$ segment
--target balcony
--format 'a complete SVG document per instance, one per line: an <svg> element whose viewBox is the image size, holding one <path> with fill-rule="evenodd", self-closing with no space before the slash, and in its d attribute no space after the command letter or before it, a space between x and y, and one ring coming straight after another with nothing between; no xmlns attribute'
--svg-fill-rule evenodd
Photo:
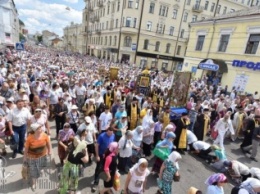
<svg viewBox="0 0 260 194"><path fill-rule="evenodd" d="M97 29L95 30L96 34L100 35L101 34L101 30L99 29Z"/></svg>
<svg viewBox="0 0 260 194"><path fill-rule="evenodd" d="M103 7L103 5L104 5L102 0L99 0L97 4L98 7Z"/></svg>
<svg viewBox="0 0 260 194"><path fill-rule="evenodd" d="M204 7L197 4L195 4L194 6L193 4L192 11L195 12L199 13L203 12L204 8Z"/></svg>
<svg viewBox="0 0 260 194"><path fill-rule="evenodd" d="M138 29L136 28L125 26L123 26L121 32L125 34L137 34L138 33Z"/></svg>

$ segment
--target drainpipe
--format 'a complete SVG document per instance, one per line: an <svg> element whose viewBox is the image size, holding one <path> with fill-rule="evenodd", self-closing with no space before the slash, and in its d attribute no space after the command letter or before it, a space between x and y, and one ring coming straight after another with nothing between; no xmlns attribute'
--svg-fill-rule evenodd
<svg viewBox="0 0 260 194"><path fill-rule="evenodd" d="M134 64L136 65L137 52L138 50L139 43L141 30L142 20L144 9L145 0L142 0L141 15L140 14L139 27L137 36L136 51L135 49Z"/></svg>
<svg viewBox="0 0 260 194"><path fill-rule="evenodd" d="M127 0L123 0L123 3L121 13L120 26L119 37L118 44L117 59L117 63L119 60L120 49L121 43L122 29L123 26L122 21L123 16L123 12L125 8L125 1Z"/></svg>
<svg viewBox="0 0 260 194"><path fill-rule="evenodd" d="M182 12L181 21L180 19L179 29L176 42L174 50L174 56L173 57L177 56L176 55L178 45L179 41L180 34L182 29L183 17L185 12L186 4L186 0L184 0L184 7ZM174 63L174 59L172 62L172 71L173 69Z"/></svg>

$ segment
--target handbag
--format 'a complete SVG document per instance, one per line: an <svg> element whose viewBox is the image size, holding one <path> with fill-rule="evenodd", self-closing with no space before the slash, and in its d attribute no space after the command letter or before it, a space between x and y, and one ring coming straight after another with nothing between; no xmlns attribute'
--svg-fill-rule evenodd
<svg viewBox="0 0 260 194"><path fill-rule="evenodd" d="M119 172L116 172L115 177L114 175L113 187L115 191L119 191L120 189L120 176Z"/></svg>
<svg viewBox="0 0 260 194"><path fill-rule="evenodd" d="M24 180L28 180L28 176L29 172L27 171L29 171L28 166L24 164L22 167L21 173L22 177Z"/></svg>
<svg viewBox="0 0 260 194"><path fill-rule="evenodd" d="M167 159L170 153L169 149L167 148L158 148L156 147L152 152L154 155L164 161L166 159Z"/></svg>

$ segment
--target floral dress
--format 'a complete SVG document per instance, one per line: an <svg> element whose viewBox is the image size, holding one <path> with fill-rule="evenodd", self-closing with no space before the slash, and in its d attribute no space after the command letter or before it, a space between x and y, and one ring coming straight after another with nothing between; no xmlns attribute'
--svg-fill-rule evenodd
<svg viewBox="0 0 260 194"><path fill-rule="evenodd" d="M173 162L166 160L164 162L165 168L162 175L162 188L161 190L163 194L171 194L172 192L172 184L174 176L177 171L177 169L174 165Z"/></svg>

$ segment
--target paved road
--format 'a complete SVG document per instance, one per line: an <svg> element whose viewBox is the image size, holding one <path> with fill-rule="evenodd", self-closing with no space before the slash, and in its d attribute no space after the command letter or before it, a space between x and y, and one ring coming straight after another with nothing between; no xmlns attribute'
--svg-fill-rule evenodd
<svg viewBox="0 0 260 194"><path fill-rule="evenodd" d="M55 133L54 123L51 123L52 129L53 160L55 160L56 166L52 166L48 171L43 174L38 183L38 186L35 192L32 191L28 185L27 181L22 180L21 176L21 172L22 156L20 155L15 159L11 159L11 152L8 147L8 155L6 156L7 166L5 169L5 173L11 175L5 179L1 179L1 173L0 176L0 193L10 193L17 194L24 193L29 194L33 193L42 194L53 194L57 193L57 177L58 165L59 161L57 153L57 141L54 139ZM201 189L204 192L206 188L204 183L207 177L211 175L214 172L212 168L205 163L200 160L189 154L185 154L180 162L179 161L181 178L180 182L173 183L173 194L186 194L189 187L194 186ZM260 167L260 165L246 157L239 149L239 142L232 143L226 140L226 146L227 157L230 159L236 159L242 162L251 167L253 166ZM84 174L84 178L81 178L79 182L79 189L81 192L81 194L91 194L91 183L93 180L93 176L95 167L95 163L94 163L86 168ZM146 193L155 194L157 190L156 181L156 175L150 175L148 179L148 187ZM228 194L230 193L232 186L230 183L225 186L225 193ZM123 186L126 176L122 174L121 183ZM149 165L151 169L153 162L153 158L149 159ZM100 187L102 187L104 183L100 182ZM14 173L13 175L9 173ZM260 160L260 157L257 158Z"/></svg>

